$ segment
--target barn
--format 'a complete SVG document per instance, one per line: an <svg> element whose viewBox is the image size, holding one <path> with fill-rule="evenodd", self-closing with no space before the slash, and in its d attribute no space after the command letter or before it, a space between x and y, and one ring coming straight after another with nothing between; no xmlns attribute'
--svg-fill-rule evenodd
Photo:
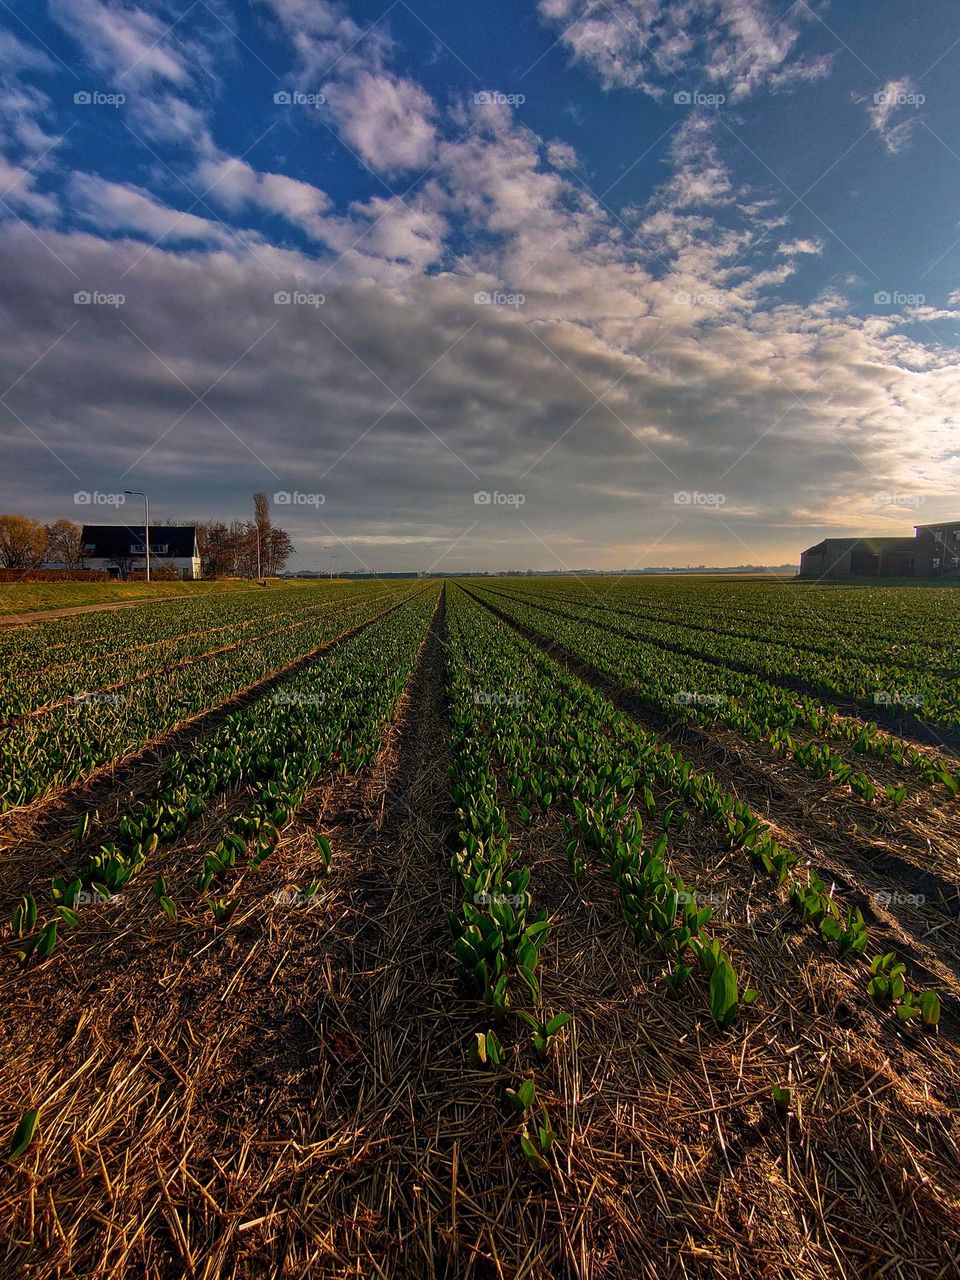
<svg viewBox="0 0 960 1280"><path fill-rule="evenodd" d="M879 537L869 536L826 539L802 552L799 577L815 579L885 578L955 578L960 576L960 521L915 527L914 537Z"/></svg>
<svg viewBox="0 0 960 1280"><path fill-rule="evenodd" d="M84 568L105 570L115 577L126 578L132 573L144 571L146 562L146 547L145 526L131 525L83 525L82 534ZM201 564L198 547L196 526L161 525L149 527L149 541L152 572L173 569L181 579L197 579L201 577Z"/></svg>

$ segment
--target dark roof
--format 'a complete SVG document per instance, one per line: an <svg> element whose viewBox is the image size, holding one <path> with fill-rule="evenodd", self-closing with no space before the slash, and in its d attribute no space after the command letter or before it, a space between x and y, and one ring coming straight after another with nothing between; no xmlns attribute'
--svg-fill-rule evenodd
<svg viewBox="0 0 960 1280"><path fill-rule="evenodd" d="M83 525L82 539L86 555L95 558L112 559L131 556L131 545L143 545L145 538L145 526L131 524L127 525ZM196 526L150 526L151 558L154 554L175 558L193 558L196 554ZM167 549L165 553L156 552L155 548L166 545Z"/></svg>
<svg viewBox="0 0 960 1280"><path fill-rule="evenodd" d="M803 554L832 551L841 552L861 549L871 553L895 550L916 550L917 544L915 537L886 537L864 536L847 538L828 538L807 549Z"/></svg>

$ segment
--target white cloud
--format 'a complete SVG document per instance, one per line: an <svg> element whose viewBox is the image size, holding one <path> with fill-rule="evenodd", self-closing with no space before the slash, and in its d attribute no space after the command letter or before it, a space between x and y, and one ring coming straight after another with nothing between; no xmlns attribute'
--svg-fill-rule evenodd
<svg viewBox="0 0 960 1280"><path fill-rule="evenodd" d="M658 277L609 238L609 224L594 206L571 207L563 183L524 162L535 141L513 131L458 156L457 173L484 178L479 197L503 232L479 280L450 273L365 283L363 259L346 257L324 285L325 261L259 244L255 253L153 248L76 233L43 236L80 278L106 289L127 270L125 322L191 386L208 387L256 341L210 400L236 437L201 406L164 437L188 404L182 386L108 314L92 313L45 360L43 377L19 385L12 406L84 477L114 476L148 448L151 482L167 508L183 515L232 512L236 496L267 484L309 482L327 495L323 517L344 537L455 540L476 518L471 495L478 488L521 488L527 496L523 517L563 559L583 555L613 567L628 525L639 549L658 538L676 517L671 496L678 488L725 492L739 532L758 563L799 550L789 525L833 520L839 502L850 524L874 518L873 493L908 490L936 465L944 490L960 481L952 419L960 416L960 358L836 307L763 301L769 271L738 280L730 275L741 242L697 220L663 208L637 229L643 253L674 246ZM13 378L66 328L71 313L62 278L34 237L7 229L4 248L19 270L0 279L0 307L18 299L18 328L0 355L0 372ZM114 223L173 237L172 211L129 189L87 187L87 196ZM537 250L543 260L528 272L523 308L472 305L476 288L511 279L511 263L531 263ZM501 528L497 562L551 563L521 530ZM31 466L37 443L11 419L0 422L13 475ZM324 308L273 306L278 275L326 293ZM39 482L52 516L77 485L66 471ZM683 289L715 290L722 309L676 299ZM404 251L404 230L385 227L381 253ZM405 408L391 397L416 383Z"/></svg>
<svg viewBox="0 0 960 1280"><path fill-rule="evenodd" d="M822 253L823 247L822 242L812 239L795 239L797 240L783 242L777 248L777 253L782 256L809 255L818 255Z"/></svg>
<svg viewBox="0 0 960 1280"><path fill-rule="evenodd" d="M880 135L888 152L894 155L906 147L920 118L919 111L925 100L924 95L918 92L909 76L889 80L882 88L870 97L860 100L866 104L873 129Z"/></svg>
<svg viewBox="0 0 960 1280"><path fill-rule="evenodd" d="M32 45L26 44L10 32L0 30L0 63L10 72L31 71L53 71L55 65L46 53Z"/></svg>
<svg viewBox="0 0 960 1280"><path fill-rule="evenodd" d="M52 105L48 96L33 86L5 81L0 85L0 137L4 150L8 153L19 151L34 159L56 146L62 131L56 133L44 122L52 116Z"/></svg>
<svg viewBox="0 0 960 1280"><path fill-rule="evenodd" d="M315 186L278 173L260 173L244 160L219 155L202 161L196 171L196 178L206 198L235 213L248 205L282 217L303 230L314 239L323 239L323 215L330 210L332 203L328 195Z"/></svg>
<svg viewBox="0 0 960 1280"><path fill-rule="evenodd" d="M431 98L413 81L388 74L375 74L361 70L351 81L333 83L326 90L330 111L346 141L372 169L389 174L428 167L436 152L436 131L433 119L435 113Z"/></svg>
<svg viewBox="0 0 960 1280"><path fill-rule="evenodd" d="M64 135L53 132L48 123L52 115L52 103L47 95L33 86L5 77L0 82L0 194L6 206L0 210L4 217L11 211L44 220L55 217L59 210L59 201L55 194L41 191L38 184L56 167L56 153Z"/></svg>
<svg viewBox="0 0 960 1280"><path fill-rule="evenodd" d="M298 59L294 75L301 88L315 89L333 73L343 78L360 68L379 69L392 46L392 41L381 25L375 22L361 28L350 16L345 5L334 0L261 0L262 4L273 13L292 42Z"/></svg>
<svg viewBox="0 0 960 1280"><path fill-rule="evenodd" d="M24 166L0 157L0 197L8 209L30 214L34 217L43 220L55 217L59 211L59 201L55 196L41 192L37 188L37 173ZM0 205L0 218L8 213Z"/></svg>
<svg viewBox="0 0 960 1280"><path fill-rule="evenodd" d="M715 124L711 117L698 113L693 115L675 132L671 145L671 159L674 170L673 175L662 190L665 201L677 207L697 205L707 206L729 204L734 198L734 187L729 172L719 153L715 140Z"/></svg>
<svg viewBox="0 0 960 1280"><path fill-rule="evenodd" d="M560 169L564 168L575 169L579 161L574 147L562 141L556 140L549 143L547 149L547 161L555 168Z"/></svg>
<svg viewBox="0 0 960 1280"><path fill-rule="evenodd" d="M97 176L75 172L70 179L71 200L74 211L102 232L127 231L138 233L158 241L176 242L195 241L208 244L224 245L236 242L237 238L221 223L161 204L149 191L131 185L109 182Z"/></svg>
<svg viewBox="0 0 960 1280"><path fill-rule="evenodd" d="M774 91L823 79L832 70L830 54L808 59L793 56L806 6L793 5L782 17L764 0L606 0L598 5L592 0L540 0L540 12L577 59L594 67L606 87L636 87L658 98L669 88L696 88L700 76L723 87L734 102L762 88Z"/></svg>
<svg viewBox="0 0 960 1280"><path fill-rule="evenodd" d="M86 60L92 68L109 77L109 87L114 89L116 80L124 79L130 84L144 85L157 80L184 87L192 78L191 67L185 52L177 43L178 33L169 31L174 21L140 7L123 5L109 0L51 0L51 13L83 48Z"/></svg>

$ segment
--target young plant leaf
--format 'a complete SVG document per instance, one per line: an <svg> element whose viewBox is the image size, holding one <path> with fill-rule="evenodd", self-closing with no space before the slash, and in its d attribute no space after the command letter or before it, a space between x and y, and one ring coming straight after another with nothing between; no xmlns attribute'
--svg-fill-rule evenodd
<svg viewBox="0 0 960 1280"><path fill-rule="evenodd" d="M8 1153L8 1158L13 1159L17 1158L27 1150L31 1143L34 1136L40 1114L39 1109L31 1109L26 1112L21 1119L14 1133Z"/></svg>

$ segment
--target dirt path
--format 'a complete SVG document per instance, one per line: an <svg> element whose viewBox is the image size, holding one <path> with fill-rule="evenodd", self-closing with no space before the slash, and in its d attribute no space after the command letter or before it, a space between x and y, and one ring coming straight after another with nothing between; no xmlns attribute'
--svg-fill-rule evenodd
<svg viewBox="0 0 960 1280"><path fill-rule="evenodd" d="M109 611L148 604L158 604L187 599L197 599L198 597L185 593L177 595L154 598L146 596L131 600L120 601L45 610L39 610L25 613L0 615L0 628L22 626L85 613ZM221 593L225 595L236 593Z"/></svg>

